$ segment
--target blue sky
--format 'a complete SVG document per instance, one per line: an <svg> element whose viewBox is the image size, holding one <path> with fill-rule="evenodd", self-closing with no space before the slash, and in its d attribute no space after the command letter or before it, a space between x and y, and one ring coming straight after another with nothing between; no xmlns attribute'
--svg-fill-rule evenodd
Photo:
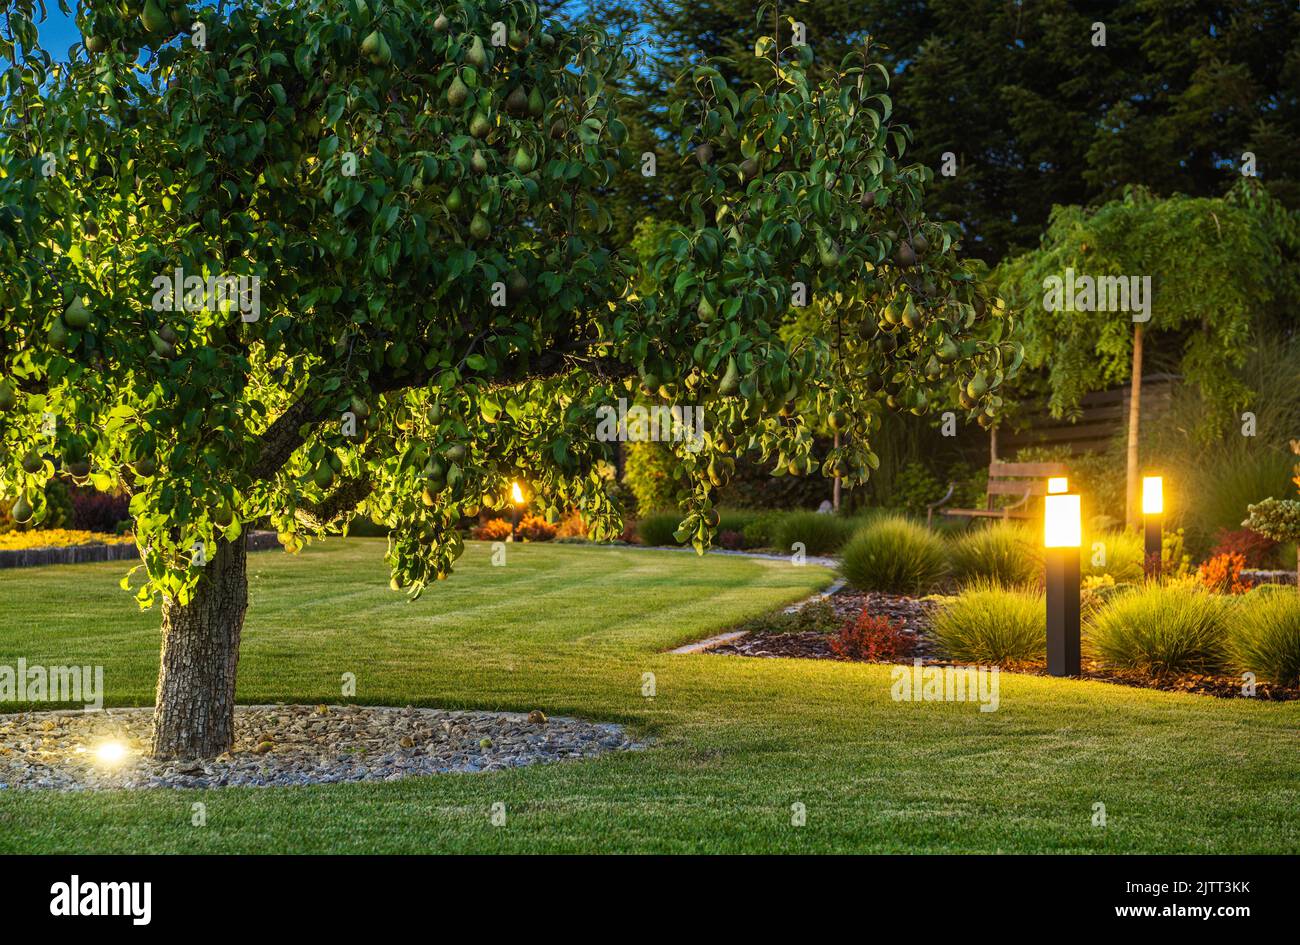
<svg viewBox="0 0 1300 945"><path fill-rule="evenodd" d="M45 21L38 23L38 30L42 47L57 59L66 59L70 47L80 42L80 34L71 16L63 13L58 6L58 0L46 0L48 16ZM76 4L69 4L75 8Z"/></svg>

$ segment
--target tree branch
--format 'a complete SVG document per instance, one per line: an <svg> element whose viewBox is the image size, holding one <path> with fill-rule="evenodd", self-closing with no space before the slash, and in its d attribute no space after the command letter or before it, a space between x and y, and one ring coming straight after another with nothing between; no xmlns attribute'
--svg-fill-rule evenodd
<svg viewBox="0 0 1300 945"><path fill-rule="evenodd" d="M361 477L344 479L322 502L304 504L295 509L295 517L302 523L312 528L323 528L331 524L344 514L353 511L373 490L373 484L368 475L363 474Z"/></svg>

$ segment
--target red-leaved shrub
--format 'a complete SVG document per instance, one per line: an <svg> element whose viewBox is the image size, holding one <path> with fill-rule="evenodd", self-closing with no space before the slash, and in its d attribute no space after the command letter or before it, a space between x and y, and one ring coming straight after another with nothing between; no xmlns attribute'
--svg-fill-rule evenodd
<svg viewBox="0 0 1300 945"><path fill-rule="evenodd" d="M745 546L744 536L740 532L727 530L720 532L718 536L718 544L723 548L729 550L742 550Z"/></svg>
<svg viewBox="0 0 1300 945"><path fill-rule="evenodd" d="M69 498L72 506L72 528L102 533L114 533L118 524L130 518L129 507L130 498L125 495L112 495L90 489L75 488L70 490Z"/></svg>
<svg viewBox="0 0 1300 945"><path fill-rule="evenodd" d="M912 637L904 629L901 621L894 622L887 617L871 615L865 608L855 620L848 622L829 641L830 648L835 656L841 659L859 661L895 661L907 658L911 655L914 645Z"/></svg>
<svg viewBox="0 0 1300 945"><path fill-rule="evenodd" d="M1220 528L1216 535L1216 544L1210 553L1211 557L1232 553L1241 554L1246 568L1266 568L1270 566L1278 542L1247 528L1229 530Z"/></svg>
<svg viewBox="0 0 1300 945"><path fill-rule="evenodd" d="M1230 552L1213 556L1198 566L1197 577L1206 588L1217 593L1238 594L1244 593L1250 588L1241 582L1240 573L1245 563L1244 555L1234 552Z"/></svg>

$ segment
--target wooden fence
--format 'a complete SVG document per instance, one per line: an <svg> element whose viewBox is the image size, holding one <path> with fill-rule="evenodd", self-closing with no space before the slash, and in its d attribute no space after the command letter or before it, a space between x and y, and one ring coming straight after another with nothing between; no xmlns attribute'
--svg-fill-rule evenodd
<svg viewBox="0 0 1300 945"><path fill-rule="evenodd" d="M137 559L140 555L133 541L117 544L87 544L72 546L0 550L0 569ZM276 534L268 531L247 532L247 547L249 551L261 551L280 546Z"/></svg>
<svg viewBox="0 0 1300 945"><path fill-rule="evenodd" d="M1065 447L1073 456L1085 452L1104 450L1113 440L1126 432L1131 394L1130 385L1085 395L1081 401L1081 415L1074 419L1052 417L1045 404L1027 405L1012 424L999 430L996 439L998 457L1013 456L1016 450L1028 447ZM1144 427L1169 409L1177 377L1169 374L1153 374L1144 378L1142 386L1141 416Z"/></svg>

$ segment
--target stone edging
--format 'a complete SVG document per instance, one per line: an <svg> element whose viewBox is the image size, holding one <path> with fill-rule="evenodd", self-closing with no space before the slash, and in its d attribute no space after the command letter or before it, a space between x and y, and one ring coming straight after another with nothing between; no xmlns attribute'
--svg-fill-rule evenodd
<svg viewBox="0 0 1300 945"><path fill-rule="evenodd" d="M666 651L670 655L682 655L703 652L727 643L733 642L748 635L750 631L738 630L720 634ZM784 608L783 613L796 613L808 604L828 598L837 593L847 585L843 579L836 579L828 588L809 597ZM777 557L764 555L763 557Z"/></svg>

